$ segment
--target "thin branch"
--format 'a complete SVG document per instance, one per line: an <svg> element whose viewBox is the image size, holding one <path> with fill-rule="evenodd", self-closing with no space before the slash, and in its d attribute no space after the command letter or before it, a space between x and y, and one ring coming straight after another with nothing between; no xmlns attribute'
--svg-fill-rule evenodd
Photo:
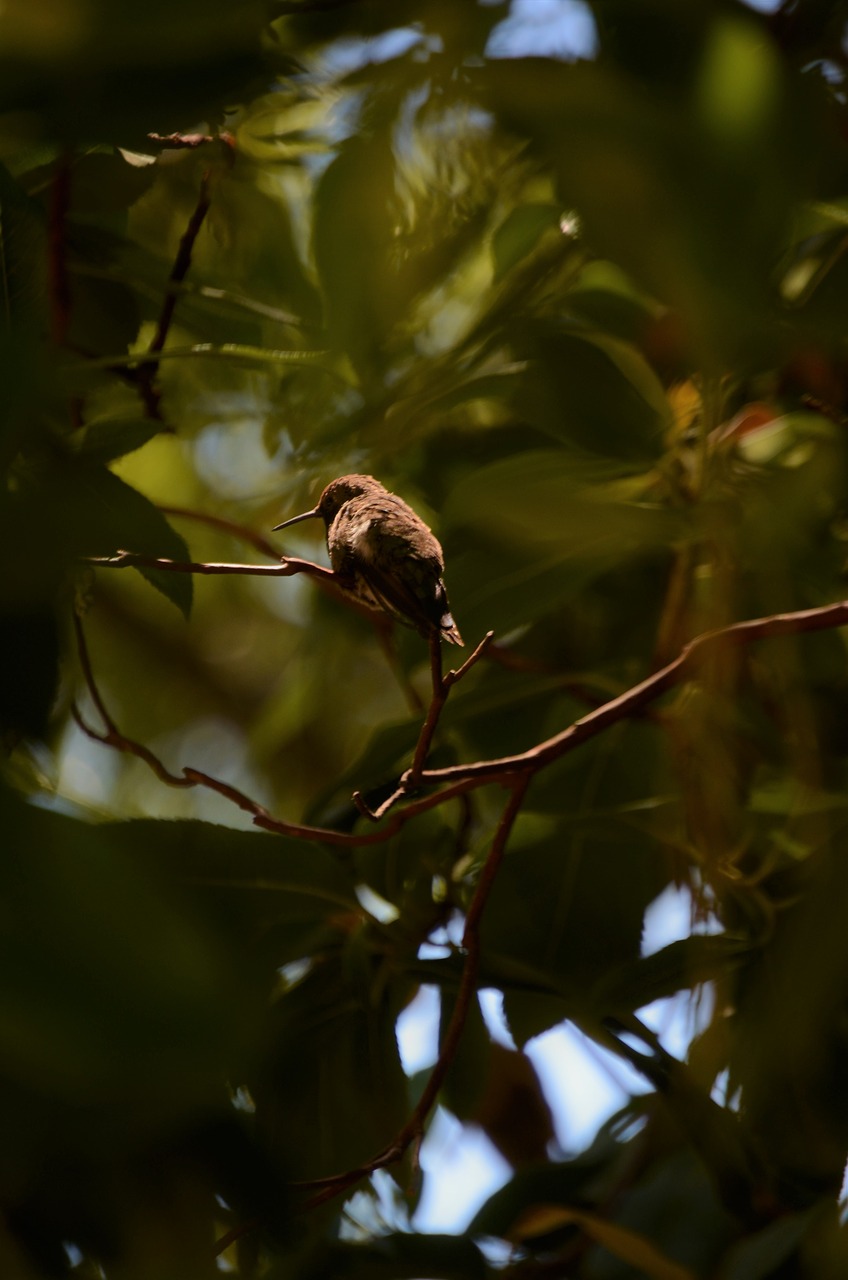
<svg viewBox="0 0 848 1280"><path fill-rule="evenodd" d="M333 571L315 563L295 557L283 557L279 563L272 565L261 565L218 562L181 562L120 550L114 556L98 557L82 557L82 562L96 567L118 569L128 567L143 568L203 575L223 575L230 574L275 577L287 577L303 573L338 585Z"/></svg>
<svg viewBox="0 0 848 1280"><path fill-rule="evenodd" d="M172 773L151 749L124 734L117 726L107 708L95 679L82 623L78 615L74 614L74 624L81 667L89 694L105 726L105 732L98 731L88 724L76 706L71 709L75 721L90 738L114 749L142 760L161 781L170 786L184 788L199 786L216 792L252 816L254 825L275 834L345 848L384 843L390 839L410 820L419 814L461 795L479 784L472 780L459 783L418 799L396 813L392 821L379 831L366 833L341 832L331 829L286 822L274 817L260 804L232 785L187 765L180 774Z"/></svg>
<svg viewBox="0 0 848 1280"><path fill-rule="evenodd" d="M206 169L201 178L200 188L196 205L190 216L184 232L181 238L176 256L168 280L169 287L181 283L185 278L191 266L192 256L196 241L211 204L211 195L210 191L211 171ZM172 323L178 296L173 288L169 288L165 293L155 333L149 347L150 355L163 351Z"/></svg>
<svg viewBox="0 0 848 1280"><path fill-rule="evenodd" d="M669 689L690 678L707 652L724 644L745 645L761 640L824 630L848 625L848 599L828 605L751 619L706 632L690 641L674 660L622 694L600 705L553 737L515 755L434 769L422 769L417 781L420 785L465 780L504 781L517 772L536 771L575 749L620 720L630 718ZM333 571L308 561L287 557L277 566L176 562L122 551L111 557L88 557L84 562L110 568L134 566L203 574L241 573L265 576L289 576L303 572L332 582ZM445 682L458 680L479 657L480 645L458 671L444 677ZM381 817L391 805L385 804L374 813ZM395 804L406 789L402 786L391 801Z"/></svg>
<svg viewBox="0 0 848 1280"><path fill-rule="evenodd" d="M213 1250L213 1257L218 1257L245 1235L261 1226L261 1219L253 1218L235 1226L216 1241Z"/></svg>
<svg viewBox="0 0 848 1280"><path fill-rule="evenodd" d="M430 704L417 741L412 763L407 775L408 779L404 785L412 786L416 785L427 758L435 731L449 692L449 686L443 678L442 667L441 636L437 631L430 635L428 640L431 674L432 694Z"/></svg>
<svg viewBox="0 0 848 1280"><path fill-rule="evenodd" d="M196 240L210 207L211 201L210 189L211 173L207 169L202 175L197 203L183 233L168 281L169 285L179 284L188 273ZM172 324L178 297L173 289L169 288L164 295L156 329L148 350L150 356L158 355L163 350ZM158 361L152 360L140 366L140 391L149 417L161 419L161 392L153 385L158 368Z"/></svg>
<svg viewBox="0 0 848 1280"><path fill-rule="evenodd" d="M706 654L724 644L745 645L761 640L818 631L848 625L848 600L834 604L744 621L700 635L687 644L677 658L619 696L605 703L551 738L521 753L490 760L423 771L419 782L427 784L469 779L500 779L511 773L527 770L534 772L573 750L615 723L631 716L669 689L692 677Z"/></svg>
<svg viewBox="0 0 848 1280"><path fill-rule="evenodd" d="M412 765L402 780L402 789L407 790L418 785L443 709L450 691L478 661L494 638L494 632L490 630L458 670L451 670L443 676L442 671L441 640L438 634L431 635L429 640L432 686L432 698L415 749Z"/></svg>
<svg viewBox="0 0 848 1280"><path fill-rule="evenodd" d="M490 850L478 879L466 917L462 942L465 958L454 1008L435 1064L419 1099L408 1120L387 1148L361 1166L327 1178L293 1185L302 1189L319 1188L317 1192L301 1206L301 1211L307 1211L337 1196L378 1169L396 1163L412 1145L420 1141L428 1118L456 1055L477 986L480 958L480 929L483 913L505 853L506 846L530 781L529 774L513 779L510 795L495 832Z"/></svg>
<svg viewBox="0 0 848 1280"><path fill-rule="evenodd" d="M71 707L72 715L79 728L90 738L126 754L131 754L146 763L161 781L172 787L191 787L196 784L186 778L171 773L157 756L148 748L142 744L127 738L114 727L111 721L107 721L107 728L105 732L98 731L88 724L75 703Z"/></svg>
<svg viewBox="0 0 848 1280"><path fill-rule="evenodd" d="M438 635L430 635L429 640L432 685L433 691L430 704L416 744L412 766L403 775L394 791L374 810L369 807L360 791L355 791L351 797L362 815L377 823L418 785L431 743L450 689L466 674L485 652L495 633L490 630L458 670L451 670L443 676L441 668L441 642Z"/></svg>
<svg viewBox="0 0 848 1280"><path fill-rule="evenodd" d="M445 685L449 688L458 683L489 649L496 633L490 629L469 656L458 669L448 671L444 678Z"/></svg>
<svg viewBox="0 0 848 1280"><path fill-rule="evenodd" d="M196 149L207 144L221 142L232 148L234 144L234 137L226 132L215 135L179 133L173 133L166 135L150 132L146 136L158 145L166 149Z"/></svg>

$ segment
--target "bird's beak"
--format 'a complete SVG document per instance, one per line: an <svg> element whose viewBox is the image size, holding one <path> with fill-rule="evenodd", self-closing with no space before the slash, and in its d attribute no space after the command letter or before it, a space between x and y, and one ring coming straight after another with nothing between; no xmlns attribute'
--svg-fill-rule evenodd
<svg viewBox="0 0 848 1280"><path fill-rule="evenodd" d="M317 507L306 512L291 518L274 527L272 531L277 531L286 527L313 517L319 517L321 513Z"/></svg>

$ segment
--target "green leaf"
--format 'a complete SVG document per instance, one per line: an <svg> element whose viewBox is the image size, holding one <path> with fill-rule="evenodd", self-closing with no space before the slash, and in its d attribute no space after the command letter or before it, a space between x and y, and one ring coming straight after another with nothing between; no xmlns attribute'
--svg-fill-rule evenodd
<svg viewBox="0 0 848 1280"><path fill-rule="evenodd" d="M105 468L89 467L78 472L76 498L91 503L92 519L89 529L92 538L87 547L88 554L108 556L122 549L159 558L181 561L191 560L186 542L171 526L165 517L151 501ZM185 618L189 618L193 597L193 582L190 574L142 567L138 572L179 609Z"/></svg>
<svg viewBox="0 0 848 1280"><path fill-rule="evenodd" d="M618 839L590 826L582 831L564 820L545 820L522 814L515 827L508 854L493 888L481 928L484 961L490 949L496 957L510 958L531 965L548 977L551 991L561 991L570 1003L570 1012L595 1009L592 999L596 985L615 968L638 957L645 908L664 887L666 876L661 852L637 832ZM510 989L505 992L504 1009L513 1034L520 1043L563 1020L567 1011L562 998L547 997Z"/></svg>
<svg viewBox="0 0 848 1280"><path fill-rule="evenodd" d="M499 280L514 266L533 250L541 236L548 230L558 231L558 212L555 206L549 203L535 203L521 206L512 210L496 230L491 244L495 267L495 281Z"/></svg>
<svg viewBox="0 0 848 1280"><path fill-rule="evenodd" d="M594 988L591 999L595 1008L612 1013L632 1012L655 1001L715 979L726 979L740 964L752 947L749 941L721 935L711 936L693 936L673 942L654 954L626 964L604 976Z"/></svg>
<svg viewBox="0 0 848 1280"><path fill-rule="evenodd" d="M729 1252L725 1265L726 1280L762 1280L773 1275L795 1254L811 1227L818 1211L811 1209L804 1212L789 1214L739 1242Z"/></svg>
<svg viewBox="0 0 848 1280"><path fill-rule="evenodd" d="M161 422L138 416L106 417L92 420L87 423L77 446L80 456L91 461L106 464L134 451L165 429ZM71 437L72 443L76 443L76 437Z"/></svg>
<svg viewBox="0 0 848 1280"><path fill-rule="evenodd" d="M128 852L147 859L161 874L213 909L217 917L234 929L242 945L248 940L275 970L292 961L309 958L330 941L340 940L332 921L364 918L351 870L320 845L190 821L139 821L122 824L118 832Z"/></svg>
<svg viewBox="0 0 848 1280"><path fill-rule="evenodd" d="M482 1253L474 1242L461 1235L396 1233L385 1235L366 1244L339 1242L322 1244L297 1273L297 1280L321 1280L330 1275L336 1280L419 1280L423 1276L436 1280L484 1280L490 1273Z"/></svg>
<svg viewBox="0 0 848 1280"><path fill-rule="evenodd" d="M223 1063L236 1061L250 1041L258 1008L241 985L247 973L200 922L184 912L151 868L123 847L121 826L99 827L35 808L4 792L0 797L6 841L7 907L0 929L3 978L0 988L0 1041L6 1110L23 1097L41 1096L53 1106L91 1108L92 1141L103 1146L137 1140L149 1126L160 1127L218 1102ZM60 1122L73 1128L72 1112Z"/></svg>
<svg viewBox="0 0 848 1280"><path fill-rule="evenodd" d="M394 1023L401 1006L401 992L378 981L374 955L369 954L368 940L353 933L344 951L327 952L299 984L279 997L269 1015L270 1050L264 1062L248 1081L256 1106L257 1122L297 1179L314 1178L356 1166L386 1146L400 1129L407 1115L407 1085L398 1054Z"/></svg>
<svg viewBox="0 0 848 1280"><path fill-rule="evenodd" d="M576 1225L614 1256L653 1280L694 1280L693 1272L668 1258L645 1237L591 1212L560 1205L539 1205L527 1211L513 1226L509 1237L520 1244L528 1235L545 1234L568 1225Z"/></svg>
<svg viewBox="0 0 848 1280"><path fill-rule="evenodd" d="M13 325L32 324L39 319L46 293L44 254L46 227L42 211L35 201L29 198L14 180L4 165L0 164L0 326L6 332Z"/></svg>
<svg viewBox="0 0 848 1280"><path fill-rule="evenodd" d="M12 735L5 741L13 743L18 735L43 739L46 735L49 718L57 692L59 680L59 637L55 614L48 608L34 608L24 611L0 612L0 627L3 635L4 659L0 672L0 733Z"/></svg>

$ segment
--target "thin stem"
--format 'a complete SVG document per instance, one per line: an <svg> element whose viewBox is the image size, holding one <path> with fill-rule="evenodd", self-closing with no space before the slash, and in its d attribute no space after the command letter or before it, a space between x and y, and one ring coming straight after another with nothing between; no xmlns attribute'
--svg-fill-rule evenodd
<svg viewBox="0 0 848 1280"><path fill-rule="evenodd" d="M338 585L333 571L318 564L295 557L283 557L279 563L272 565L261 565L219 562L183 562L149 556L121 550L111 557L82 557L82 562L101 568L117 569L131 567L204 575L220 575L233 574L249 576L286 577L302 573Z"/></svg>
<svg viewBox="0 0 848 1280"><path fill-rule="evenodd" d="M467 912L462 944L465 958L454 1008L435 1064L419 1099L408 1120L389 1146L361 1166L327 1178L294 1185L305 1188L320 1188L301 1208L304 1212L333 1198L378 1169L397 1162L412 1145L420 1141L427 1120L457 1053L473 998L476 992L480 960L480 929L483 913L505 853L507 843L522 804L530 779L527 775L513 780L509 798L499 822Z"/></svg>
<svg viewBox="0 0 848 1280"><path fill-rule="evenodd" d="M176 256L168 280L169 287L181 283L190 269L194 247L199 233L210 207L210 171L206 170L202 176L197 203L189 218L186 228L181 238ZM148 416L158 420L162 418L160 403L161 394L154 384L159 360L146 360L139 368L139 389ZM173 288L167 288L164 294L155 332L148 349L148 356L158 356L164 348L174 317L178 296Z"/></svg>
<svg viewBox="0 0 848 1280"><path fill-rule="evenodd" d="M669 689L692 677L707 652L724 644L744 645L760 640L823 630L848 625L848 600L834 604L744 621L703 633L688 643L674 660L622 694L592 711L555 736L521 753L486 761L422 771L420 782L427 784L474 778L502 779L505 775L524 770L535 771L568 753L620 720L632 716Z"/></svg>
<svg viewBox="0 0 848 1280"><path fill-rule="evenodd" d="M429 641L432 688L432 698L416 746L412 764L402 780L401 793L418 785L442 712L451 688L462 679L481 657L493 639L495 633L490 630L458 670L451 670L443 676L442 665L441 641L438 634L430 634Z"/></svg>
<svg viewBox="0 0 848 1280"><path fill-rule="evenodd" d="M202 175L197 203L189 218L186 228L181 238L176 256L168 280L169 286L177 285L184 280L191 266L192 256L196 241L211 205L211 196L210 192L211 172L207 169ZM149 347L150 355L163 351L173 319L178 296L172 287L165 292L156 330Z"/></svg>
<svg viewBox="0 0 848 1280"><path fill-rule="evenodd" d="M254 825L275 834L345 848L384 843L390 839L410 820L419 814L461 795L479 785L474 781L465 781L419 798L395 814L391 822L379 831L367 833L350 833L282 821L273 817L263 806L230 784L186 765L180 774L172 773L151 749L124 734L117 726L107 708L94 676L85 634L80 617L75 614L73 619L80 662L87 688L93 703L106 728L102 733L88 724L76 706L71 709L78 726L93 740L142 760L161 781L170 786L181 788L200 786L220 794L253 817Z"/></svg>

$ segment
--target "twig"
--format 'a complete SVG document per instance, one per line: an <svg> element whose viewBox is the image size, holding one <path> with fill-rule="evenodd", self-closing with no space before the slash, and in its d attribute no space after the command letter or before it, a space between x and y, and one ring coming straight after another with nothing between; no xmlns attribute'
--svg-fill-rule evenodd
<svg viewBox="0 0 848 1280"><path fill-rule="evenodd" d="M419 814L459 796L478 785L475 781L465 781L419 798L395 814L393 820L378 832L353 833L286 822L274 817L260 804L230 784L186 765L179 775L170 771L152 750L124 734L118 727L108 711L95 679L82 623L78 615L73 618L81 667L91 699L105 726L105 732L100 732L88 724L76 706L71 709L75 721L87 736L125 754L141 759L161 781L170 786L181 788L200 786L218 793L252 816L254 825L275 834L345 848L383 843L390 839L410 820Z"/></svg>
<svg viewBox="0 0 848 1280"><path fill-rule="evenodd" d="M427 784L474 778L502 779L507 774L525 770L536 771L578 747L614 723L631 716L672 687L691 677L707 652L724 644L741 645L761 640L818 631L848 625L848 600L834 604L744 621L700 635L689 642L675 659L643 681L579 719L562 732L522 753L485 761L422 771L419 782Z"/></svg>
<svg viewBox="0 0 848 1280"><path fill-rule="evenodd" d="M465 958L454 1008L435 1064L419 1099L406 1123L386 1149L357 1168L323 1179L293 1184L301 1189L320 1188L317 1192L301 1206L301 1211L307 1211L333 1198L376 1170L397 1162L413 1144L419 1142L428 1118L456 1055L476 988L480 957L479 929L485 907L504 856L506 846L530 781L529 774L513 779L510 796L497 827L488 856L478 879L466 917L462 942Z"/></svg>
<svg viewBox="0 0 848 1280"><path fill-rule="evenodd" d="M175 132L167 135L163 135L153 132L148 132L147 137L158 145L168 149L194 149L207 144L222 142L232 148L234 144L234 137L228 133L222 133L215 135L209 135L197 133L192 134Z"/></svg>
<svg viewBox="0 0 848 1280"><path fill-rule="evenodd" d="M211 205L210 183L211 179L211 171L207 170L202 174L197 203L189 218L186 228L181 238L173 266L168 278L169 287L183 282L189 270L196 240ZM148 350L151 355L163 350L172 323L178 296L173 288L169 288L165 293L155 333Z"/></svg>
<svg viewBox="0 0 848 1280"><path fill-rule="evenodd" d="M466 780L503 781L517 772L538 770L571 751L620 720L631 717L668 690L689 678L707 651L723 644L746 645L760 640L820 631L848 625L848 599L833 604L743 621L704 633L688 643L674 660L622 694L600 705L556 735L521 753L489 760L434 769L422 769L417 781L419 785ZM87 557L85 563L112 568L135 566L202 574L241 573L268 576L288 576L303 572L329 581L334 578L332 571L308 561L286 557L280 565L267 566L178 562L122 551L111 557ZM459 670L444 677L445 682L458 680L480 656L479 646ZM384 804L375 813L381 816L390 805Z"/></svg>
<svg viewBox="0 0 848 1280"><path fill-rule="evenodd" d="M443 676L441 669L441 641L437 635L430 635L429 643L433 694L417 741L412 765L402 776L395 790L374 810L369 807L360 791L355 791L351 796L360 814L377 823L419 783L423 767L450 688L461 679L483 654L495 633L489 631L469 657L457 671L451 670Z"/></svg>
<svg viewBox="0 0 848 1280"><path fill-rule="evenodd" d="M213 1257L218 1257L245 1235L261 1226L261 1219L253 1218L235 1226L216 1241L213 1250Z"/></svg>
<svg viewBox="0 0 848 1280"><path fill-rule="evenodd" d="M283 557L279 563L272 565L261 565L218 562L181 562L120 550L114 556L98 557L82 557L82 562L96 567L117 569L128 567L144 568L202 575L219 575L232 574L275 577L286 577L304 573L337 585L333 571L315 563L295 557Z"/></svg>
<svg viewBox="0 0 848 1280"><path fill-rule="evenodd" d="M494 637L494 632L490 630L458 670L451 670L443 676L441 662L441 641L438 634L431 635L429 639L432 685L432 698L416 746L411 767L402 780L402 789L407 790L418 785L442 711L451 688L459 682L484 653Z"/></svg>
<svg viewBox="0 0 848 1280"><path fill-rule="evenodd" d="M417 742L411 766L402 785L410 787L416 785L427 757L438 722L449 692L449 686L443 676L442 668L441 638L438 632L430 633L428 641L431 672L432 696Z"/></svg>
<svg viewBox="0 0 848 1280"><path fill-rule="evenodd" d="M198 200L181 238L176 256L168 280L169 287L182 282L189 270L196 240L210 207L210 188L211 172L207 169L202 175ZM139 367L139 383L142 399L149 417L161 420L161 393L154 385L154 379L158 370L158 361L152 359ZM174 316L178 295L172 287L165 291L156 330L148 349L148 355L155 356L163 350Z"/></svg>

